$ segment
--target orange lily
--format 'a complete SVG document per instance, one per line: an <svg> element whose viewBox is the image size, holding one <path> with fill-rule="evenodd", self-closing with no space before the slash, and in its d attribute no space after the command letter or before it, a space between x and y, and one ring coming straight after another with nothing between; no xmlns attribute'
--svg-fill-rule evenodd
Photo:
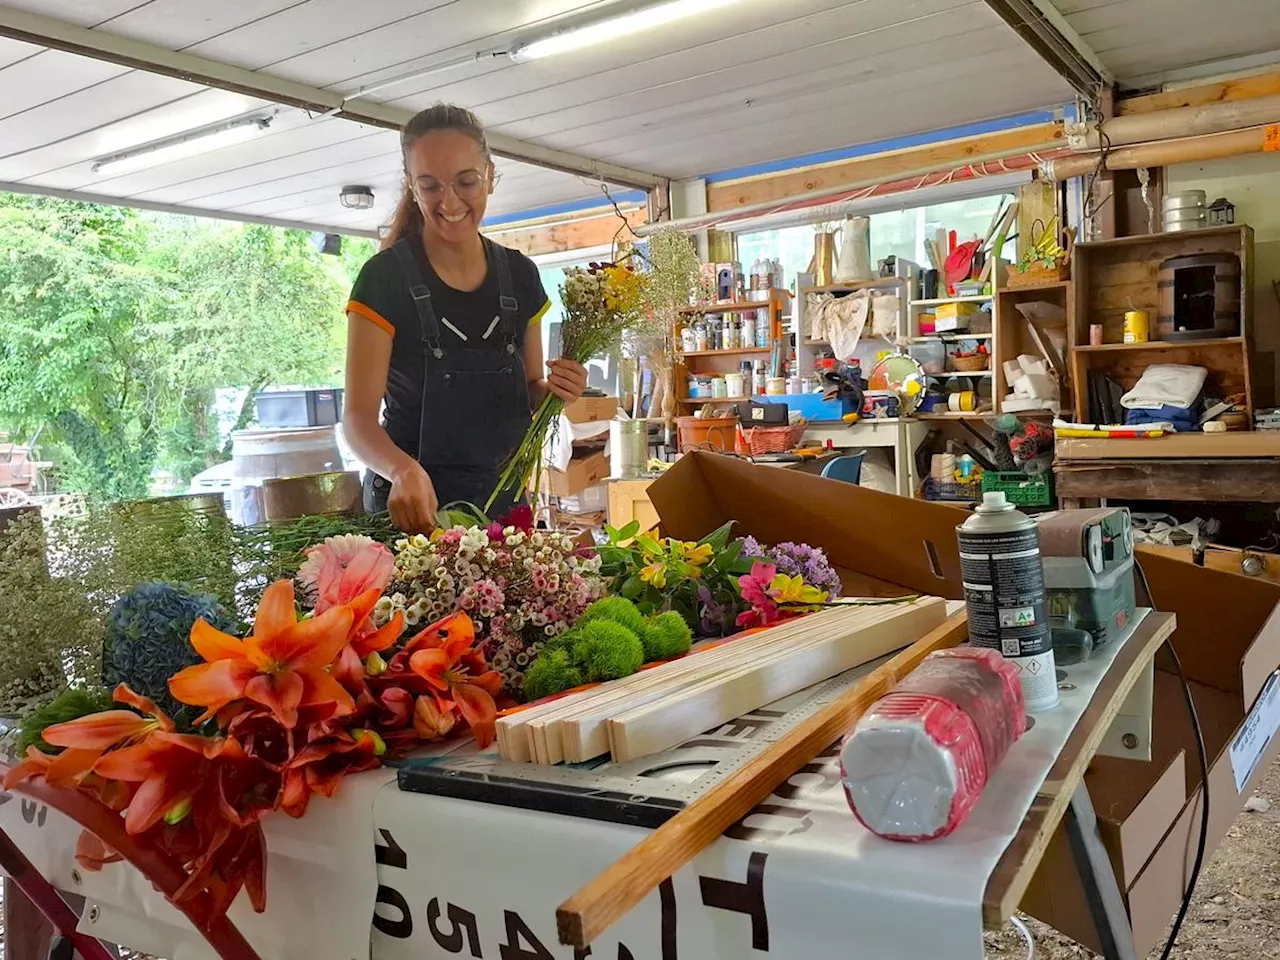
<svg viewBox="0 0 1280 960"><path fill-rule="evenodd" d="M382 763L377 751L379 739L371 736L353 737L345 731L314 740L301 749L285 768L280 804L280 808L291 817L300 818L305 812L312 795L333 796L344 776L377 767Z"/></svg>
<svg viewBox="0 0 1280 960"><path fill-rule="evenodd" d="M336 606L317 616L299 621L295 613L293 581L281 580L266 589L258 609L252 635L242 640L217 630L201 618L193 625L190 642L206 663L186 668L169 680L170 691L179 701L206 708L206 713L196 722L202 722L237 700L248 699L270 710L287 729L297 725L299 708L313 707L330 716L345 716L354 711L354 700L327 669L346 644L354 615L348 606Z"/></svg>
<svg viewBox="0 0 1280 960"><path fill-rule="evenodd" d="M495 740L497 707L494 699L500 692L502 684L500 673L488 669L482 656L474 651L475 635L473 623L465 613L457 613L428 628L408 643L404 652L409 654L409 669L429 685L437 701L451 700L471 728L479 746L483 749Z"/></svg>
<svg viewBox="0 0 1280 960"><path fill-rule="evenodd" d="M42 740L51 745L64 748L58 755L45 754L34 747L29 748L27 758L12 769L3 784L5 788L33 776L42 776L52 786L73 786L82 782L105 752L118 744L142 739L156 731L174 731L174 724L154 702L135 693L125 684L120 684L112 694L116 702L132 706L147 716L128 710L108 710L47 727L42 734Z"/></svg>
<svg viewBox="0 0 1280 960"><path fill-rule="evenodd" d="M414 729L421 740L435 740L443 738L454 728L457 719L451 705L441 706L431 696L420 696L415 700L413 723Z"/></svg>
<svg viewBox="0 0 1280 960"><path fill-rule="evenodd" d="M105 779L139 784L126 810L125 825L127 832L135 835L146 831L172 812L179 811L203 787L212 768L210 762L220 754L225 741L166 731L155 731L140 743L108 752L95 763L92 771Z"/></svg>

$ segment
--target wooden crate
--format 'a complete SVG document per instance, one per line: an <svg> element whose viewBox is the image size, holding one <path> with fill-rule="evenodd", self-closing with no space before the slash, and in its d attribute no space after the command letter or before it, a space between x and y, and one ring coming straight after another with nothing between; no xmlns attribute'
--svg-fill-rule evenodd
<svg viewBox="0 0 1280 960"><path fill-rule="evenodd" d="M1249 226L1237 226L1131 237L1076 245L1073 252L1071 347L1071 375L1077 420L1088 420L1088 375L1093 370L1110 377L1127 390L1132 388L1148 366L1157 363L1203 365L1208 371L1206 393L1223 397L1238 393L1245 395L1248 416L1252 422L1255 389L1251 373L1253 361L1253 231ZM1168 258L1208 253L1235 253L1241 260L1240 336L1197 341L1153 341L1137 344L1123 344L1124 314L1130 310L1144 310L1154 318L1159 314L1158 276L1161 263ZM1089 327L1094 324L1102 324L1104 344L1096 346L1089 344Z"/></svg>

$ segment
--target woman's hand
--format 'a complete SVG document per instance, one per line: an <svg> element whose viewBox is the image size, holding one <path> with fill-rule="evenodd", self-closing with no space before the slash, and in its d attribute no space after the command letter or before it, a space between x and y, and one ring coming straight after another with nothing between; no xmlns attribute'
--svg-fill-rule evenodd
<svg viewBox="0 0 1280 960"><path fill-rule="evenodd" d="M565 359L557 359L547 362L549 374L546 380L548 390L568 403L580 399L586 388L588 375L585 366L577 362Z"/></svg>
<svg viewBox="0 0 1280 960"><path fill-rule="evenodd" d="M427 534L434 530L438 505L437 495L430 477L419 463L413 462L393 477L387 505L392 522L406 534Z"/></svg>

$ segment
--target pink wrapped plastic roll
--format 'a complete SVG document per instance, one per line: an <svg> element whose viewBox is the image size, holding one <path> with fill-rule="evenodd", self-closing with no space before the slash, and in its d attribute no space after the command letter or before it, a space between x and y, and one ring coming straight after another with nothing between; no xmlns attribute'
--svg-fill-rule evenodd
<svg viewBox="0 0 1280 960"><path fill-rule="evenodd" d="M956 829L977 803L990 776L1012 744L1026 731L1025 705L1016 667L992 649L960 648L933 653L891 692L876 703L862 718L841 749L843 787L854 814L870 831L888 839L915 842L945 837Z"/></svg>

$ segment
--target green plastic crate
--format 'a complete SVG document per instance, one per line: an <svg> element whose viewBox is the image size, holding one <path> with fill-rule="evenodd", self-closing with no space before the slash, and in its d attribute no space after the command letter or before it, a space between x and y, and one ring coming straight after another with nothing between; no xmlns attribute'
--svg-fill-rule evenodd
<svg viewBox="0 0 1280 960"><path fill-rule="evenodd" d="M998 491L1003 492L1008 502L1016 506L1047 506L1053 503L1053 495L1052 474L1030 476L1020 472L1000 472L988 471L983 473L982 482L983 493Z"/></svg>

